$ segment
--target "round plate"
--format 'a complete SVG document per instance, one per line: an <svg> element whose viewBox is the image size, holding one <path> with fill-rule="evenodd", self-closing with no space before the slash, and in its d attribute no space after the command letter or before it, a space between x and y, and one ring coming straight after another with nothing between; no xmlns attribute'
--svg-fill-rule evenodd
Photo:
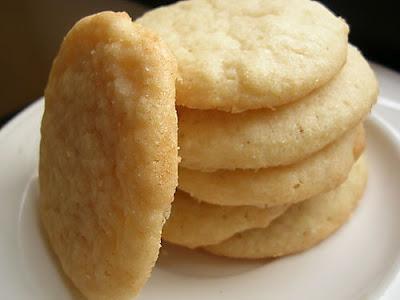
<svg viewBox="0 0 400 300"><path fill-rule="evenodd" d="M399 290L393 282L400 269L400 185L400 134L384 120L386 107L384 99L366 123L368 142L367 153L369 164L369 180L366 192L351 220L330 238L309 251L281 259L250 261L219 258L203 253L166 245L162 249L160 256L151 278L139 296L140 300L160 299L167 300L191 299L196 300L228 298L232 300L253 299L319 299L377 299L384 295L384 299L400 299ZM60 299L80 299L80 295L63 275L54 256L48 247L40 226L37 212L38 196L37 171L40 122L44 103L40 100L29 107L0 131L0 164L3 170L0 175L0 192L2 196L0 206L0 299Z"/></svg>

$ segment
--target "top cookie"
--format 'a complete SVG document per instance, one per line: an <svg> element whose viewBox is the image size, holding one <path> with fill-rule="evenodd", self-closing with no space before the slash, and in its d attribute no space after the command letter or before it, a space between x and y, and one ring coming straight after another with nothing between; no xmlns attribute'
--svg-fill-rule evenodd
<svg viewBox="0 0 400 300"><path fill-rule="evenodd" d="M132 299L147 280L158 256L162 227L169 212L177 182L177 121L175 102L176 61L163 42L155 35L140 25L132 23L130 17L124 13L105 12L84 18L75 25L67 35L53 64L45 94L45 110L42 122L39 171L40 179L40 207L41 219L52 247L59 259L63 269L73 282L88 299Z"/></svg>
<svg viewBox="0 0 400 300"><path fill-rule="evenodd" d="M137 21L158 32L167 43L178 60L177 104L191 108L204 109L215 109L230 112L239 112L251 109L274 107L297 100L329 81L341 68L346 62L348 27L343 20L333 15L328 9L316 2L307 0L256 0L242 1L220 0L190 0L152 10Z"/></svg>

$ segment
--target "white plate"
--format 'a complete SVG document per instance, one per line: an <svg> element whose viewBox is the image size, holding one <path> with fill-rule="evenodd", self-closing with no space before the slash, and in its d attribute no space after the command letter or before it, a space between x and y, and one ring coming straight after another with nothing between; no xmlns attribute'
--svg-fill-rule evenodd
<svg viewBox="0 0 400 300"><path fill-rule="evenodd" d="M332 299L339 300L352 299L400 299L399 284L392 284L400 268L400 136L396 129L383 120L386 115L396 126L399 113L394 114L388 106L396 104L384 100L381 107L366 122L368 137L369 183L365 195L351 220L333 236L313 249L304 253L272 261L240 261L219 258L175 247L164 247L150 280L139 296L138 300L188 300L210 300L226 298L232 300L255 299L308 299ZM37 216L38 189L37 184L37 164L40 122L43 106L41 100L29 107L0 131L0 165L2 170L0 178L0 299L62 300L80 297L59 269L56 260L49 250L41 232Z"/></svg>

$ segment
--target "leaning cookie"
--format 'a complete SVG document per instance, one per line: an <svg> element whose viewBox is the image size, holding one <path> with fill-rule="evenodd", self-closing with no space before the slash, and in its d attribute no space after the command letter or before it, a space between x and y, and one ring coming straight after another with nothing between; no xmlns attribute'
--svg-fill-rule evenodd
<svg viewBox="0 0 400 300"><path fill-rule="evenodd" d="M177 118L175 108L175 93L176 61L162 41L154 34L140 25L133 23L126 13L104 12L81 19L67 34L54 61L45 93L45 112L42 120L39 170L40 180L40 208L41 220L50 243L65 273L79 290L89 299L132 299L146 282L158 256L162 227L169 214L174 192L177 184Z"/></svg>
<svg viewBox="0 0 400 300"><path fill-rule="evenodd" d="M349 46L347 63L336 77L326 85L300 100L288 105L280 107L275 111L265 110L256 110L235 114L213 111L206 111L178 108L179 136L180 155L182 159L181 166L190 169L206 171L212 171L220 169L255 169L286 165L300 161L328 145L361 122L377 99L378 88L376 79L373 72L366 61L355 47Z"/></svg>
<svg viewBox="0 0 400 300"><path fill-rule="evenodd" d="M213 172L203 172L179 167L179 188L188 193L193 197L206 202L217 205L242 205L271 206L296 203L335 188L345 181L354 163L362 152L365 145L365 134L363 128L361 124L356 128L351 130L336 141L308 158L293 165L255 170L221 170Z"/></svg>
<svg viewBox="0 0 400 300"><path fill-rule="evenodd" d="M271 208L260 208L249 206L224 206L212 205L204 202L200 202L181 191L177 190L172 207L171 214L163 229L163 240L176 244L190 248L196 248L202 246L217 244L231 237L235 234L242 231L253 228L263 228L269 225L275 219L284 213L289 206L287 205L278 206Z"/></svg>
<svg viewBox="0 0 400 300"><path fill-rule="evenodd" d="M177 84L177 104L196 109L215 109L230 112L239 112L251 109L274 107L297 100L329 81L342 67L346 61L348 28L347 24L316 1L302 0L250 0L242 1L220 0L190 0L159 8L147 13L137 21L159 33L177 57L179 72Z"/></svg>
<svg viewBox="0 0 400 300"><path fill-rule="evenodd" d="M237 234L233 237L219 244L205 247L205 250L214 254L228 257L253 259L271 257L277 257L291 254L303 251L315 245L329 236L345 223L352 213L363 193L366 184L367 176L367 169L365 161L362 156L352 170L347 180L337 189L292 206L280 217L271 223L271 225L264 229L253 229Z"/></svg>

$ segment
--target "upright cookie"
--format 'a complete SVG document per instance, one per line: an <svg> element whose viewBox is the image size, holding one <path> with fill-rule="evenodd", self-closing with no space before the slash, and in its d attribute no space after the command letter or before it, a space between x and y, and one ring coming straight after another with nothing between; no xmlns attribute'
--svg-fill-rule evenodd
<svg viewBox="0 0 400 300"><path fill-rule="evenodd" d="M158 256L162 227L169 214L171 203L177 183L177 118L175 108L175 93L176 61L165 45L157 36L140 25L134 24L126 13L103 12L80 20L67 34L54 61L45 93L45 110L42 122L40 154L40 206L41 220L49 239L50 244L58 258L65 273L88 299L132 299L147 280Z"/></svg>
<svg viewBox="0 0 400 300"><path fill-rule="evenodd" d="M298 202L335 188L345 181L353 165L363 150L365 143L365 134L361 124L355 129L351 130L336 141L310 157L292 165L287 166L254 170L220 170L213 172L203 172L179 167L179 188L199 200L218 205L243 205L272 206Z"/></svg>
<svg viewBox="0 0 400 300"><path fill-rule="evenodd" d="M276 111L262 110L249 111L238 114L233 114L215 111L206 111L186 109L178 109L180 155L182 159L180 166L190 169L209 171L220 169L254 169L288 165L302 160L325 147L361 122L377 99L378 87L376 79L373 72L366 61L355 47L350 46L346 64L338 75L326 85L300 100L291 104L279 107Z"/></svg>
<svg viewBox="0 0 400 300"><path fill-rule="evenodd" d="M364 190L367 178L367 169L365 161L362 156L352 170L347 180L337 189L327 193L315 197L290 207L284 214L273 222L267 228L261 229L253 229L240 233L229 239L219 244L205 247L205 250L215 254L229 257L254 259L258 258L275 257L296 253L307 249L315 245L333 233L343 224L347 221L362 195Z"/></svg>
<svg viewBox="0 0 400 300"><path fill-rule="evenodd" d="M220 0L190 0L152 10L137 21L158 32L171 48L177 58L179 71L177 85L177 104L192 108L203 109L215 109L230 112L240 112L245 110L278 106L301 98L330 80L339 71L346 61L348 26L342 19L338 18L318 2L306 0L252 0L242 1Z"/></svg>
<svg viewBox="0 0 400 300"><path fill-rule="evenodd" d="M267 226L275 219L285 212L289 205L278 206L271 208L260 208L249 206L239 206L237 207L212 205L204 202L200 202L181 191L177 190L172 208L171 215L163 229L163 240L190 248L194 248L208 245L217 244L231 237L235 234L242 231L253 228L262 228Z"/></svg>

